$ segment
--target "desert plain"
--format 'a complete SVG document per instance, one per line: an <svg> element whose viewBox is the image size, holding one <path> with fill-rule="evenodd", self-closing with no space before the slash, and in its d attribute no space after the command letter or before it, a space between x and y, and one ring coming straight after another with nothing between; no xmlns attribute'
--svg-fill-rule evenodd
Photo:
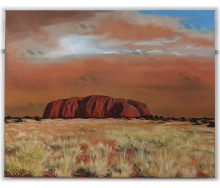
<svg viewBox="0 0 220 188"><path fill-rule="evenodd" d="M185 177L189 178L198 177L215 177L215 128L209 126L207 122L203 120L195 122L184 120L183 121L177 120L152 120L141 118L138 119L134 118L107 118L99 119L95 118L83 119L78 118L70 119L39 119L23 118L18 121L14 119L8 119L5 124L5 176L8 177L121 177L125 178L132 177Z"/></svg>

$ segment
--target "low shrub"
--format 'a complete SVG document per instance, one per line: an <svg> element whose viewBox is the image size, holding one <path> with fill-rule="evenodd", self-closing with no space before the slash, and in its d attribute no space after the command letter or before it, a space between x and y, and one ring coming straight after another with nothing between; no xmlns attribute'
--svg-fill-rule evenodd
<svg viewBox="0 0 220 188"><path fill-rule="evenodd" d="M22 118L18 117L15 121L16 123L23 122Z"/></svg>
<svg viewBox="0 0 220 188"><path fill-rule="evenodd" d="M208 126L209 127L215 127L215 122L210 122Z"/></svg>
<svg viewBox="0 0 220 188"><path fill-rule="evenodd" d="M180 120L181 121L186 121L186 118L185 117L181 117Z"/></svg>
<svg viewBox="0 0 220 188"><path fill-rule="evenodd" d="M41 118L39 116L35 116L34 119L37 121L41 121Z"/></svg>

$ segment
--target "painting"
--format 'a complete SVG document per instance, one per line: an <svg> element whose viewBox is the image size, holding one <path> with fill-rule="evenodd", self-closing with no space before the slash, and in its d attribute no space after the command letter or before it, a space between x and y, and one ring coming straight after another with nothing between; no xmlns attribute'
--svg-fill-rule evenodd
<svg viewBox="0 0 220 188"><path fill-rule="evenodd" d="M79 178L89 177L97 178L215 178L215 10L6 10L6 20L5 33L6 37L5 62L5 112L4 135L4 177Z"/></svg>

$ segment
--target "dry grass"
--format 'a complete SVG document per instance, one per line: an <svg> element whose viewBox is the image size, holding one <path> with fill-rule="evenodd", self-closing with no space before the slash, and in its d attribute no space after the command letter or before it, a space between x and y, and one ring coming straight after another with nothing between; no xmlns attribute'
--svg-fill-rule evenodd
<svg viewBox="0 0 220 188"><path fill-rule="evenodd" d="M203 126L195 126L188 122L162 122L134 119L130 120L116 119L71 119L67 120L61 119L47 119L40 122L33 120L27 120L26 122L14 123L12 122L5 124L5 176L23 176L46 177L215 177L215 150L214 145L215 141L214 132L215 128L210 128Z"/></svg>

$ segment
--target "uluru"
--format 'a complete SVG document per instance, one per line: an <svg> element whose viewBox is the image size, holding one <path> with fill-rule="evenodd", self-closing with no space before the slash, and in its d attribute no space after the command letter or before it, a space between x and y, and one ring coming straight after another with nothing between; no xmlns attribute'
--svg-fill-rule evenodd
<svg viewBox="0 0 220 188"><path fill-rule="evenodd" d="M115 98L107 96L95 95L84 97L74 97L66 99L61 99L53 101L48 103L44 111L43 118L125 118L144 117L152 115L146 104L132 99Z"/></svg>

